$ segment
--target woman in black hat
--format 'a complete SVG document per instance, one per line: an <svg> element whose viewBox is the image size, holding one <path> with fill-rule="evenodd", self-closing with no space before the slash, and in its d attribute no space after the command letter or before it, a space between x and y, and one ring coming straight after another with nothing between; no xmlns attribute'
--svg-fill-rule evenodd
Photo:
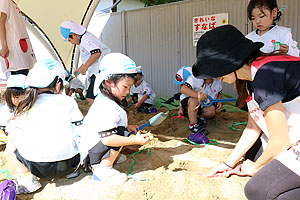
<svg viewBox="0 0 300 200"><path fill-rule="evenodd" d="M197 61L194 65L192 70L195 77L200 78L218 78L224 82L230 83L234 83L239 96L237 101L239 106L243 106L246 102L249 110L248 115L248 124L236 146L225 162L212 169L211 174L218 172L223 172L223 176L228 177L228 170L236 165L257 139L262 130L265 141L263 145L264 151L260 157L254 162L248 160L244 161L241 170L246 174L252 177L245 187L245 193L248 199L299 199L300 189L300 87L300 58L281 54L266 54L259 51L263 44L258 42L254 43L250 40L244 37L240 31L231 25L226 25L214 29L204 34L199 40L197 44Z"/></svg>

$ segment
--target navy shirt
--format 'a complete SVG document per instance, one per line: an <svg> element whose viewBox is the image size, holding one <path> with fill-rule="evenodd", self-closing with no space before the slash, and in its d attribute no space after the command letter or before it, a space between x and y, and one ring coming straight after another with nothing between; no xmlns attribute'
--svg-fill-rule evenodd
<svg viewBox="0 0 300 200"><path fill-rule="evenodd" d="M267 109L270 106L280 101L287 102L292 100L300 95L300 58L296 57L282 55L280 56L270 56L263 59L259 60L253 62L251 70L258 70L253 78L252 84L254 96L255 101L259 104L259 107L263 110Z"/></svg>

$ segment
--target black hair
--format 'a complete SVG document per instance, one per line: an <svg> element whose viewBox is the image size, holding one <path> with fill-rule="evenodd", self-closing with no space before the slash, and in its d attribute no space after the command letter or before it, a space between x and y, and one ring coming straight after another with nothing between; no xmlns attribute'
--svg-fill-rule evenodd
<svg viewBox="0 0 300 200"><path fill-rule="evenodd" d="M13 98L18 97L24 94L25 90L25 89L18 87L9 87L8 89L7 87L3 95L5 101L8 107L10 112L14 112L14 111L16 107L17 106L13 104L12 99Z"/></svg>
<svg viewBox="0 0 300 200"><path fill-rule="evenodd" d="M247 10L247 15L249 20L251 20L252 16L252 13L253 9L257 8L261 10L261 12L263 12L262 9L264 8L269 10L270 11L274 10L272 9L277 9L277 15L273 20L274 24L275 22L275 21L280 19L280 17L282 14L280 10L278 8L277 1L275 0L251 0L248 5Z"/></svg>
<svg viewBox="0 0 300 200"><path fill-rule="evenodd" d="M119 105L124 108L128 107L127 106L127 102L126 99L121 100L114 96L111 92L110 88L108 88L105 84L105 80L100 84L99 88L102 94L103 94L109 98L114 101ZM129 78L134 80L135 83L137 80L137 73L132 73L134 74L114 74L110 76L108 80L112 81L116 85L119 80Z"/></svg>
<svg viewBox="0 0 300 200"><path fill-rule="evenodd" d="M56 85L60 83L59 91L61 92L63 89L63 80L57 76L56 76L54 80L46 87L44 88L28 87L25 91L24 96L17 107L15 111L15 115L16 117L19 116L23 114L32 108L37 99L39 94L46 93L50 93L55 94L56 92Z"/></svg>

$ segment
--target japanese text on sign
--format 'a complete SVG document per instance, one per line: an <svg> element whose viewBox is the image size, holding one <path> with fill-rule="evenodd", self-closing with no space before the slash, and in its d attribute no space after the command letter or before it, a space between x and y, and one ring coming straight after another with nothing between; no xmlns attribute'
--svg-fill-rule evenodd
<svg viewBox="0 0 300 200"><path fill-rule="evenodd" d="M218 14L203 16L193 17L193 46L196 46L199 39L204 33L217 27L223 25L228 24L228 13L220 13L222 14Z"/></svg>

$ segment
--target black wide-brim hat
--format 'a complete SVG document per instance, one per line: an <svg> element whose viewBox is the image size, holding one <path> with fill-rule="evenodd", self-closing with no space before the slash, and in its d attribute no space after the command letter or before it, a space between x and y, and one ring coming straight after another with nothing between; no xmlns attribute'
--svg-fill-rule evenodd
<svg viewBox="0 0 300 200"><path fill-rule="evenodd" d="M260 42L253 42L245 37L238 29L231 25L224 25L211 30L207 32L201 36L197 43L197 60L192 69L193 75L197 78L206 79L211 78L215 78L223 76L231 73L242 67L253 53L259 50L264 44Z"/></svg>

